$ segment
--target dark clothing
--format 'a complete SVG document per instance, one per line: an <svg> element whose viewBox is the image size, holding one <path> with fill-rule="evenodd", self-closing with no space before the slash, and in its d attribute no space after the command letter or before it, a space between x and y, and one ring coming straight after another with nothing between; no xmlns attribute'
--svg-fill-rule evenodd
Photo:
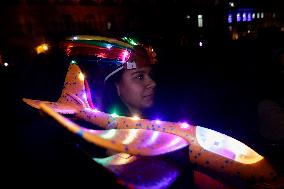
<svg viewBox="0 0 284 189"><path fill-rule="evenodd" d="M17 109L12 116L15 118L8 122L10 127L9 130L9 138L6 139L9 146L7 149L7 156L5 168L7 168L7 176L11 179L17 181L15 184L22 187L26 186L30 188L31 187L40 188L44 186L53 187L61 186L68 187L75 187L82 188L103 186L107 188L123 188L117 184L114 176L103 167L93 161L91 157L80 149L77 144L81 140L61 126L55 121L49 118L39 111L19 101L17 105ZM15 183L9 183L9 185L13 184Z"/></svg>

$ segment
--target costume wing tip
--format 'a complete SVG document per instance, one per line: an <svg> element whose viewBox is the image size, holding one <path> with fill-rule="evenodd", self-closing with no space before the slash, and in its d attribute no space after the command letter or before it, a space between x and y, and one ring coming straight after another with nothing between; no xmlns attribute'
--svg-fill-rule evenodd
<svg viewBox="0 0 284 189"><path fill-rule="evenodd" d="M66 103L56 102L44 101L40 100L36 100L25 98L21 99L27 104L32 107L37 109L41 109L39 105L43 103L46 104L56 112L64 114L73 114L77 113L78 110L73 106L71 106Z"/></svg>

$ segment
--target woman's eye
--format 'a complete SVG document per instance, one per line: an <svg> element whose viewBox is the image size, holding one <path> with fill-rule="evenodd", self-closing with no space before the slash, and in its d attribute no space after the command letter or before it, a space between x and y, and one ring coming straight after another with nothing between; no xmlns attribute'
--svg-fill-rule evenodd
<svg viewBox="0 0 284 189"><path fill-rule="evenodd" d="M142 74L140 75L136 75L138 76L134 77L140 80L142 80L144 77Z"/></svg>

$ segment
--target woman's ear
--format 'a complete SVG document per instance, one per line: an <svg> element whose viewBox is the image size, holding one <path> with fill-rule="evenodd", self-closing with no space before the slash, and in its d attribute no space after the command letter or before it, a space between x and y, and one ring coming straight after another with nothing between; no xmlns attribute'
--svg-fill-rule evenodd
<svg viewBox="0 0 284 189"><path fill-rule="evenodd" d="M115 86L117 91L117 95L120 96L120 88L118 84L119 83L115 83Z"/></svg>

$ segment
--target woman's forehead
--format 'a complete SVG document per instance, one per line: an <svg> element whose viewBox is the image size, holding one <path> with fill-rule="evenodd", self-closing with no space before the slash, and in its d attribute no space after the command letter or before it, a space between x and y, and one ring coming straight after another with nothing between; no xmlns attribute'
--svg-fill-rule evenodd
<svg viewBox="0 0 284 189"><path fill-rule="evenodd" d="M131 74L138 73L147 73L151 71L152 69L152 67L148 66L146 67L137 68L135 69L125 70L125 72L127 72Z"/></svg>

